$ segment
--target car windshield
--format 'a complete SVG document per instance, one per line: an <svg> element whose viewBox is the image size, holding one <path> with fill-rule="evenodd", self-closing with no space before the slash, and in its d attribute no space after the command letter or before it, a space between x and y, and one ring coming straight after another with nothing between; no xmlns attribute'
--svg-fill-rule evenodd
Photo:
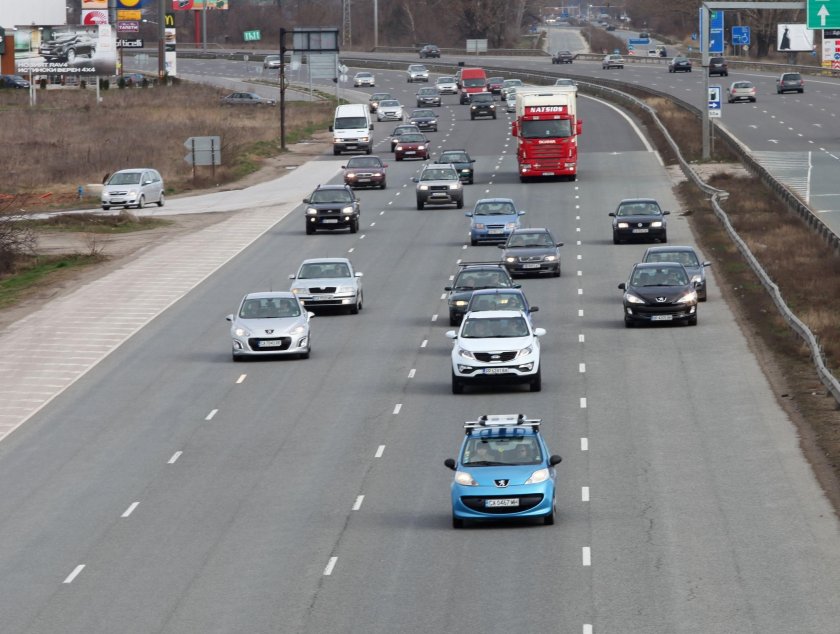
<svg viewBox="0 0 840 634"><path fill-rule="evenodd" d="M392 98L390 94L388 93L375 93L370 97L370 101L378 101L386 99L390 99Z"/></svg>
<svg viewBox="0 0 840 634"><path fill-rule="evenodd" d="M405 143L422 143L426 141L425 137L423 135L414 133L400 135L400 142Z"/></svg>
<svg viewBox="0 0 840 634"><path fill-rule="evenodd" d="M665 266L663 267L640 267L635 270L631 280L631 285L637 287L681 286L688 285L688 279L684 268L673 266Z"/></svg>
<svg viewBox="0 0 840 634"><path fill-rule="evenodd" d="M486 79L482 78L469 78L463 80L463 85L466 87L482 87L486 85Z"/></svg>
<svg viewBox="0 0 840 634"><path fill-rule="evenodd" d="M411 114L412 118L425 118L423 117L431 118L435 117L434 113L428 110L416 110Z"/></svg>
<svg viewBox="0 0 840 634"><path fill-rule="evenodd" d="M493 103L493 99L491 95L481 94L476 94L471 97L471 103Z"/></svg>
<svg viewBox="0 0 840 634"><path fill-rule="evenodd" d="M616 215L620 217L625 216L657 216L661 215L661 210L657 203L653 202L634 202L632 203L622 203L619 207Z"/></svg>
<svg viewBox="0 0 840 634"><path fill-rule="evenodd" d="M506 88L514 86L522 86L523 84L521 80L515 79L507 79L509 80L505 80L503 86Z"/></svg>
<svg viewBox="0 0 840 634"><path fill-rule="evenodd" d="M361 73L357 73L356 77L359 78L371 77L372 76L371 73L365 72L359 72Z"/></svg>
<svg viewBox="0 0 840 634"><path fill-rule="evenodd" d="M437 94L437 89L432 87L428 88L421 88L418 92L418 94L425 96L436 96Z"/></svg>
<svg viewBox="0 0 840 634"><path fill-rule="evenodd" d="M506 437L494 438L472 437L466 441L462 457L461 464L465 466L532 465L541 463L543 459L539 444L534 436L526 437L511 435Z"/></svg>
<svg viewBox="0 0 840 634"><path fill-rule="evenodd" d="M469 162L469 159L465 153L445 153L441 154L437 162L440 163L462 163Z"/></svg>
<svg viewBox="0 0 840 634"><path fill-rule="evenodd" d="M440 84L443 83L454 83L455 81L453 77L439 77L436 83Z"/></svg>
<svg viewBox="0 0 840 634"><path fill-rule="evenodd" d="M346 278L351 277L349 268L347 264L342 262L338 262L326 263L322 262L320 263L308 263L303 265L297 277L299 279L336 278Z"/></svg>
<svg viewBox="0 0 840 634"><path fill-rule="evenodd" d="M392 136L397 136L409 133L418 133L419 129L413 125L412 126L408 126L395 128L394 132L393 132Z"/></svg>
<svg viewBox="0 0 840 634"><path fill-rule="evenodd" d="M399 107L400 105L399 101L395 100L384 100L380 102L380 108L387 107Z"/></svg>
<svg viewBox="0 0 840 634"><path fill-rule="evenodd" d="M379 168L383 166L381 160L375 157L354 157L349 160L347 164L347 168Z"/></svg>
<svg viewBox="0 0 840 634"><path fill-rule="evenodd" d="M140 184L141 172L117 172L111 176L108 182L108 185L121 185Z"/></svg>
<svg viewBox="0 0 840 634"><path fill-rule="evenodd" d="M516 233L511 236L506 246L507 248L536 247L553 247L556 245L548 233L539 232L541 233Z"/></svg>
<svg viewBox="0 0 840 634"><path fill-rule="evenodd" d="M459 291L464 290L487 288L511 287L510 279L504 272L491 270L475 271L466 270L461 272L455 281L454 288Z"/></svg>
<svg viewBox="0 0 840 634"><path fill-rule="evenodd" d="M310 197L310 203L351 203L352 199L350 193L347 191L342 189L338 190L319 189L314 191Z"/></svg>
<svg viewBox="0 0 840 634"><path fill-rule="evenodd" d="M409 67L409 70L415 72L422 72L426 71L426 70L425 66L421 65L413 65Z"/></svg>
<svg viewBox="0 0 840 634"><path fill-rule="evenodd" d="M515 317L493 318L468 318L461 331L461 336L465 338L512 338L525 337L529 335L529 331L526 320L520 316Z"/></svg>
<svg viewBox="0 0 840 634"><path fill-rule="evenodd" d="M695 253L691 251L650 251L644 261L647 262L675 262L688 267L699 267L700 264Z"/></svg>
<svg viewBox="0 0 840 634"><path fill-rule="evenodd" d="M505 201L487 201L485 202L478 202L473 210L474 215L516 215L516 209L513 203Z"/></svg>
<svg viewBox="0 0 840 634"><path fill-rule="evenodd" d="M299 305L296 300L289 298L255 298L251 299L246 299L243 303L239 313L239 317L245 319L265 319L299 317L301 313Z"/></svg>
<svg viewBox="0 0 840 634"><path fill-rule="evenodd" d="M526 310L521 296L517 294L507 293L503 294L499 293L491 294L473 294L467 311L511 310Z"/></svg>
<svg viewBox="0 0 840 634"><path fill-rule="evenodd" d="M459 180L458 173L450 169L427 169L422 172L420 179L422 181L447 180Z"/></svg>
<svg viewBox="0 0 840 634"><path fill-rule="evenodd" d="M490 77L492 78L488 78L487 83L490 84L499 84L503 83L504 79L503 77Z"/></svg>
<svg viewBox="0 0 840 634"><path fill-rule="evenodd" d="M566 138L571 136L571 119L559 119L561 120L522 121L520 128L520 136L523 138Z"/></svg>
<svg viewBox="0 0 840 634"><path fill-rule="evenodd" d="M358 117L340 117L335 119L334 128L338 130L345 129L364 129L368 128L368 121L363 115Z"/></svg>

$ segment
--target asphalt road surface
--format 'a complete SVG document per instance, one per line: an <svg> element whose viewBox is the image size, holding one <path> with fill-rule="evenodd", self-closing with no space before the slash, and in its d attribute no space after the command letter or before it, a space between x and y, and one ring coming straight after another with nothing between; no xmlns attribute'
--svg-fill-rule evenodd
<svg viewBox="0 0 840 634"><path fill-rule="evenodd" d="M547 334L543 341L543 392L515 388L451 394L444 290L459 260L496 260L494 247L469 247L467 219L454 208L416 210L411 181L423 163L389 161L388 190L362 192L363 231L305 236L301 207L296 208L202 281L196 284L0 443L0 617L3 633L430 632L805 633L837 632L840 621L840 544L837 521L800 452L795 431L780 408L713 280L696 327L623 328L619 284L645 246L612 244L608 214L623 197L653 196L670 210L669 239L674 243L693 243L663 167L625 118L608 105L584 98L579 181L519 183L507 118L473 121L455 97L446 97L433 149L466 147L476 159L476 184L467 187L465 211L480 197L509 196L527 210L526 225L550 227L563 242L563 277L521 280ZM517 413L543 418L548 447L565 458L558 468L558 524L494 523L457 531L450 528L449 481L443 460L454 455L463 436L462 423L482 413ZM231 363L226 316L245 292L284 287L302 258L346 255L364 275L366 307L359 315L323 314L314 318L312 359ZM417 87L405 84L403 74L379 72L377 90L391 90L408 104ZM292 178L336 173L344 158L328 156ZM388 157L387 125L376 124L377 154ZM212 228L220 245L240 215ZM185 263L199 253L183 251Z"/></svg>

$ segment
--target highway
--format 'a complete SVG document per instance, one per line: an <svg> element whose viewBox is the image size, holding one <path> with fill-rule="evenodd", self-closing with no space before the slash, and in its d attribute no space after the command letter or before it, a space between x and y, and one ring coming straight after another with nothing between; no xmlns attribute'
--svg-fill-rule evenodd
<svg viewBox="0 0 840 634"><path fill-rule="evenodd" d="M451 395L444 290L459 260L496 260L494 247L468 247L467 219L455 208L415 210L412 178L422 163L389 161L388 190L362 192L363 231L305 236L300 206L242 243L241 250L154 313L146 324L0 443L0 620L4 634L130 633L540 631L607 633L835 633L840 622L840 542L837 521L799 450L797 438L713 280L696 328L624 329L618 288L645 246L612 244L608 214L622 197L653 196L670 210L669 240L693 243L663 165L624 116L607 104L584 98L579 181L519 184L507 117L472 122L456 97L446 97L433 149L466 147L476 160L476 184L466 187L466 211L479 197L510 196L527 211L526 224L550 227L563 242L563 277L521 280L543 328L543 391L481 390ZM559 467L557 525L492 523L455 532L450 524L448 457L453 457L463 436L462 422L483 413L517 413L541 417L548 446L565 459ZM225 317L246 291L284 288L302 258L346 255L364 275L366 307L359 315L322 314L314 317L312 359L233 364ZM405 84L404 74L377 70L377 90L390 90L408 104L418 85ZM329 155L293 175L296 183L337 174L344 158ZM213 227L204 249L228 248L227 236L242 215ZM225 192L229 208L245 208L254 192ZM376 124L377 154L386 157L388 124ZM269 217L272 207L260 192L257 212ZM183 249L185 264L201 254Z"/></svg>

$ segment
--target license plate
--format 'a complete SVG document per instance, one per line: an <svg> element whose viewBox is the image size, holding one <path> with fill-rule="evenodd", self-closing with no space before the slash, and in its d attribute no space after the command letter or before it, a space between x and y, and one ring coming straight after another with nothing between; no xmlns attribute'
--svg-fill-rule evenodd
<svg viewBox="0 0 840 634"><path fill-rule="evenodd" d="M528 263L523 265L524 270L525 269L536 269L540 268L540 264L538 263Z"/></svg>
<svg viewBox="0 0 840 634"><path fill-rule="evenodd" d="M502 499L491 499L485 500L485 508L498 507L519 507L519 498L504 498Z"/></svg>
<svg viewBox="0 0 840 634"><path fill-rule="evenodd" d="M417 153L414 151L405 151L404 154L407 155L413 155Z"/></svg>
<svg viewBox="0 0 840 634"><path fill-rule="evenodd" d="M361 178L356 182L362 183L366 183L371 181L371 179L369 178Z"/></svg>
<svg viewBox="0 0 840 634"><path fill-rule="evenodd" d="M541 173L545 176L553 176L556 174L553 172L543 172Z"/></svg>
<svg viewBox="0 0 840 634"><path fill-rule="evenodd" d="M338 223L338 219L324 219L322 222L325 224L336 224Z"/></svg>
<svg viewBox="0 0 840 634"><path fill-rule="evenodd" d="M315 295L310 298L314 301L319 301L330 300L334 299L332 295Z"/></svg>
<svg viewBox="0 0 840 634"><path fill-rule="evenodd" d="M632 230L632 233L639 234L644 233L648 233L649 231L649 229L645 228L638 228Z"/></svg>
<svg viewBox="0 0 840 634"><path fill-rule="evenodd" d="M651 320L654 321L671 321L673 318L673 316L669 314L664 314L666 315L655 315L651 316Z"/></svg>
<svg viewBox="0 0 840 634"><path fill-rule="evenodd" d="M484 374L490 375L505 374L511 371L507 368L485 368L483 371Z"/></svg>
<svg viewBox="0 0 840 634"><path fill-rule="evenodd" d="M258 347L264 348L277 347L283 347L283 340L263 340L258 343Z"/></svg>

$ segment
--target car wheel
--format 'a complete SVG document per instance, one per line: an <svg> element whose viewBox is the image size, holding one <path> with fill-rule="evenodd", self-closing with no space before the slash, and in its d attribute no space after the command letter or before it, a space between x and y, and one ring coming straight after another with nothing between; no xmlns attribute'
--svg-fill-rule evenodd
<svg viewBox="0 0 840 634"><path fill-rule="evenodd" d="M159 207L163 207L165 203L165 197L164 192L161 192L157 204Z"/></svg>
<svg viewBox="0 0 840 634"><path fill-rule="evenodd" d="M458 209L462 209L464 205L463 198L460 198L456 203L456 208Z"/></svg>
<svg viewBox="0 0 840 634"><path fill-rule="evenodd" d="M360 309L360 304L358 296L356 300L356 301L350 308L350 314L358 314Z"/></svg>
<svg viewBox="0 0 840 634"><path fill-rule="evenodd" d="M460 518L458 518L453 515L452 520L452 527L455 529L463 529L464 527L464 520Z"/></svg>
<svg viewBox="0 0 840 634"><path fill-rule="evenodd" d="M617 235L614 232L613 237L613 244L617 244L616 245L620 243L620 241Z"/></svg>
<svg viewBox="0 0 840 634"><path fill-rule="evenodd" d="M688 324L690 326L696 326L698 323L698 317L695 313L695 316L689 319Z"/></svg>
<svg viewBox="0 0 840 634"><path fill-rule="evenodd" d="M667 243L667 232L663 233L660 241L663 243Z"/></svg>
<svg viewBox="0 0 840 634"><path fill-rule="evenodd" d="M417 202L417 209L419 210L423 210L424 208L424 203L423 201L418 199Z"/></svg>
<svg viewBox="0 0 840 634"><path fill-rule="evenodd" d="M559 266L558 267L554 272L553 276L556 277L561 277L562 274L561 269Z"/></svg>
<svg viewBox="0 0 840 634"><path fill-rule="evenodd" d="M307 235L311 235L315 233L315 228L312 224L308 223L306 225L306 233Z"/></svg>
<svg viewBox="0 0 840 634"><path fill-rule="evenodd" d="M463 394L464 386L457 378L453 373L452 377L452 381L451 390L453 394Z"/></svg>
<svg viewBox="0 0 840 634"><path fill-rule="evenodd" d="M383 180L382 184L381 184L380 188L384 190L385 188L386 190L386 181Z"/></svg>
<svg viewBox="0 0 840 634"><path fill-rule="evenodd" d="M110 206L108 205L102 205L102 209L106 211L108 211L110 208Z"/></svg>
<svg viewBox="0 0 840 634"><path fill-rule="evenodd" d="M138 210L144 208L145 204L145 199L144 195L141 195L136 206Z"/></svg>
<svg viewBox="0 0 840 634"><path fill-rule="evenodd" d="M333 150L334 155L338 155L340 154L340 150L338 148L334 147Z"/></svg>
<svg viewBox="0 0 840 634"><path fill-rule="evenodd" d="M625 317L624 322L625 327L627 328L631 328L635 325L633 321Z"/></svg>
<svg viewBox="0 0 840 634"><path fill-rule="evenodd" d="M541 370L540 368L532 380L529 387L531 392L541 392Z"/></svg>
<svg viewBox="0 0 840 634"><path fill-rule="evenodd" d="M751 98L749 101L752 103L756 103L756 98Z"/></svg>
<svg viewBox="0 0 840 634"><path fill-rule="evenodd" d="M497 117L495 113L494 113L492 118L495 120L497 119Z"/></svg>
<svg viewBox="0 0 840 634"><path fill-rule="evenodd" d="M359 228L359 219L354 219L356 220L352 221L349 227L350 231L350 233L357 233Z"/></svg>
<svg viewBox="0 0 840 634"><path fill-rule="evenodd" d="M471 120L475 120L475 116L473 115L471 115Z"/></svg>
<svg viewBox="0 0 840 634"><path fill-rule="evenodd" d="M449 325L452 326L457 326L461 323L458 317L455 313L451 312L450 311L449 318Z"/></svg>
<svg viewBox="0 0 840 634"><path fill-rule="evenodd" d="M552 507L550 513L543 518L544 524L547 525L554 525L555 523L556 503L554 499L552 499Z"/></svg>
<svg viewBox="0 0 840 634"><path fill-rule="evenodd" d="M244 359L245 358L241 356L234 353L232 353L232 361L235 362L242 362Z"/></svg>
<svg viewBox="0 0 840 634"><path fill-rule="evenodd" d="M400 156L396 155L395 154L395 159L396 161L400 161L403 159Z"/></svg>
<svg viewBox="0 0 840 634"><path fill-rule="evenodd" d="M479 244L477 240L472 238L471 237L470 244L471 242L471 246L476 246Z"/></svg>
<svg viewBox="0 0 840 634"><path fill-rule="evenodd" d="M469 179L468 184L473 184L474 182L473 177L469 177L471 178Z"/></svg>

